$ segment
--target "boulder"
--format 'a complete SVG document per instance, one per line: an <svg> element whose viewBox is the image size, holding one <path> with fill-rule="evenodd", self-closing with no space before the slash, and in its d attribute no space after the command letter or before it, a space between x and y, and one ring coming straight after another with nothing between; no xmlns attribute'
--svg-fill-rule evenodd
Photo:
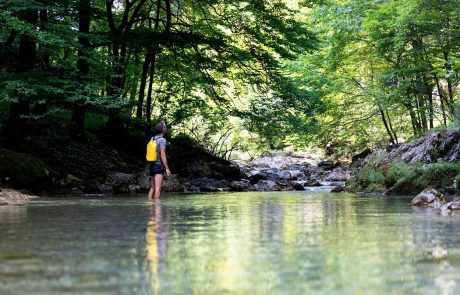
<svg viewBox="0 0 460 295"><path fill-rule="evenodd" d="M254 184L261 180L270 180L274 181L283 180L289 180L293 177L289 171L277 169L278 168L271 168L269 169L264 169L257 172L255 172L249 177L251 184Z"/></svg>
<svg viewBox="0 0 460 295"><path fill-rule="evenodd" d="M291 164L286 167L287 170L292 171L300 171L305 168L312 166L308 163L302 163L300 164Z"/></svg>
<svg viewBox="0 0 460 295"><path fill-rule="evenodd" d="M73 187L76 187L81 185L82 184L82 180L79 178L71 174L67 174L65 181L66 185Z"/></svg>
<svg viewBox="0 0 460 295"><path fill-rule="evenodd" d="M168 138L170 144L168 147L169 166L173 172L178 174L182 177L187 178L206 177L210 179L221 179L238 180L245 177L239 167L231 162L220 158L209 153L194 140L186 136L180 136L173 138Z"/></svg>
<svg viewBox="0 0 460 295"><path fill-rule="evenodd" d="M83 196L91 196L95 195L100 196L109 196L113 195L114 191L113 187L105 184L102 184L98 181L94 179L86 179L82 181L83 192L82 190Z"/></svg>
<svg viewBox="0 0 460 295"><path fill-rule="evenodd" d="M233 191L242 192L249 191L253 191L254 189L254 188L249 181L244 180L241 180L237 181L232 181L230 184L230 190Z"/></svg>
<svg viewBox="0 0 460 295"><path fill-rule="evenodd" d="M0 183L2 182L14 188L27 189L35 193L39 193L47 189L51 184L50 172L49 171L42 160L34 156L28 154L15 152L4 148L0 148Z"/></svg>
<svg viewBox="0 0 460 295"><path fill-rule="evenodd" d="M331 193L339 193L344 192L345 189L344 186L338 185L340 186L335 186L331 191Z"/></svg>
<svg viewBox="0 0 460 295"><path fill-rule="evenodd" d="M447 211L451 211L460 210L460 199L457 199L453 201L447 203L442 206L441 210L445 212Z"/></svg>
<svg viewBox="0 0 460 295"><path fill-rule="evenodd" d="M333 170L326 178L327 181L346 181L350 179L351 177L351 175L347 172L344 171L340 169L336 169L338 170Z"/></svg>
<svg viewBox="0 0 460 295"><path fill-rule="evenodd" d="M366 148L366 149L359 153L353 156L352 157L352 163L354 163L365 158L371 154L372 154L372 150L368 148Z"/></svg>
<svg viewBox="0 0 460 295"><path fill-rule="evenodd" d="M255 190L258 191L272 191L279 190L279 189L276 182L271 180L261 180L255 184L254 185Z"/></svg>
<svg viewBox="0 0 460 295"><path fill-rule="evenodd" d="M200 191L203 192L212 192L229 191L230 189L230 184L228 181L211 179L204 177L200 178L199 178L191 180L190 183L194 186L199 187Z"/></svg>
<svg viewBox="0 0 460 295"><path fill-rule="evenodd" d="M293 189L297 191L301 191L305 190L305 188L302 183L296 182L297 181L292 181L289 183Z"/></svg>
<svg viewBox="0 0 460 295"><path fill-rule="evenodd" d="M311 158L308 154L296 153L272 152L266 152L260 157L254 159L248 164L256 169L272 168L276 168L288 170L299 170L299 166L306 166L315 165L316 161Z"/></svg>
<svg viewBox="0 0 460 295"><path fill-rule="evenodd" d="M184 191L184 187L180 181L179 175L175 174L171 174L173 175L167 176L164 178L163 187L163 191L166 192L182 192Z"/></svg>
<svg viewBox="0 0 460 295"><path fill-rule="evenodd" d="M2 188L0 190L0 205L21 205L25 204L30 201L39 198L29 193L25 193L18 191L10 189L6 189Z"/></svg>
<svg viewBox="0 0 460 295"><path fill-rule="evenodd" d="M411 203L414 206L431 206L437 208L441 208L441 207L445 202L444 195L435 189L431 188L427 188L414 198Z"/></svg>
<svg viewBox="0 0 460 295"><path fill-rule="evenodd" d="M184 193L198 193L200 192L200 188L191 184L192 183L188 182L183 184L184 188Z"/></svg>
<svg viewBox="0 0 460 295"><path fill-rule="evenodd" d="M122 173L118 172L114 172L108 176L108 179L105 185L112 187L116 193L126 193L133 192L132 189L134 188L133 185L137 185L136 180L136 175L134 174Z"/></svg>
<svg viewBox="0 0 460 295"><path fill-rule="evenodd" d="M311 179L307 180L304 184L304 186L311 187L322 186L321 182L319 180L315 179Z"/></svg>
<svg viewBox="0 0 460 295"><path fill-rule="evenodd" d="M319 162L317 166L319 167L317 168L320 168L324 170L331 170L336 166L332 161L328 160L323 160Z"/></svg>
<svg viewBox="0 0 460 295"><path fill-rule="evenodd" d="M151 185L150 180L151 182L150 177L149 170L147 169L144 170L136 174L136 182L140 187L141 191L147 191L149 190Z"/></svg>

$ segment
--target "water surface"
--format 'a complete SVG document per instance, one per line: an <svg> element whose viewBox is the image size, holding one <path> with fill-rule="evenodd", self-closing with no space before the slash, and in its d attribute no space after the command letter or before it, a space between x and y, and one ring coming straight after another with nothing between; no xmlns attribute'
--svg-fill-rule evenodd
<svg viewBox="0 0 460 295"><path fill-rule="evenodd" d="M407 199L364 196L305 193L252 193L168 196L156 204L148 204L143 197L122 197L103 199L46 199L23 206L0 206L0 294L452 294L460 294L460 215L441 216L436 210L414 210Z"/></svg>

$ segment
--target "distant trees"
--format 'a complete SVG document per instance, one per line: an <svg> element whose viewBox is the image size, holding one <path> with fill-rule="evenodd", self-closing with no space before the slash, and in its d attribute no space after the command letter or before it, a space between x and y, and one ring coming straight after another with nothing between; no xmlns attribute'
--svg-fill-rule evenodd
<svg viewBox="0 0 460 295"><path fill-rule="evenodd" d="M454 120L456 97L458 91L460 64L460 1L456 0L439 1L435 0L395 0L387 1L365 0L334 0L314 5L308 20L316 25L316 31L322 41L321 48L312 55L305 55L296 62L296 70L302 73L302 79L312 91L319 92L328 107L323 116L318 116L320 129L316 134L318 139L324 143L338 141L343 143L342 148L389 143L395 143L413 136L418 136L429 130L438 126L446 126Z"/></svg>

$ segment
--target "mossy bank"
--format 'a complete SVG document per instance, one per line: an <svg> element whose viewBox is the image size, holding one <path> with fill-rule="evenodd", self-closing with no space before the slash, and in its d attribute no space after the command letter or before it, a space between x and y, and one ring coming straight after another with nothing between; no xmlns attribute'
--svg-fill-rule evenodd
<svg viewBox="0 0 460 295"><path fill-rule="evenodd" d="M355 164L355 177L347 184L347 191L354 192L397 194L409 195L419 193L428 187L433 187L444 193L451 194L458 193L457 185L460 181L460 129L447 129L433 132L412 142L390 147L386 150L378 149L360 163Z"/></svg>

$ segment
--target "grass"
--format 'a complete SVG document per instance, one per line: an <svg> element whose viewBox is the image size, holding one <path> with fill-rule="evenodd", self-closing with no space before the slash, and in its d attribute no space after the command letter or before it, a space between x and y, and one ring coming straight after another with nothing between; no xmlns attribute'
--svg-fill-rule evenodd
<svg viewBox="0 0 460 295"><path fill-rule="evenodd" d="M394 194L414 194L419 192L428 187L444 190L453 186L455 180L460 184L460 163L435 163L422 165L420 164L410 165L399 162L394 162L389 165L376 168L367 167L358 172L354 179L349 185L351 191L372 192L386 190Z"/></svg>

